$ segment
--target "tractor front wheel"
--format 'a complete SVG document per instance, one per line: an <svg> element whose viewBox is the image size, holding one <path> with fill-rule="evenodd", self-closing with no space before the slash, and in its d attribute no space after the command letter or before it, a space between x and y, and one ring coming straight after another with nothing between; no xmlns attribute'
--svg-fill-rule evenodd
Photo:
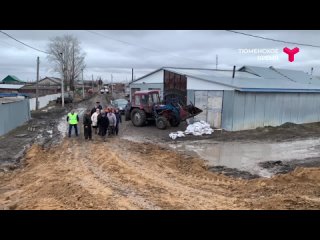
<svg viewBox="0 0 320 240"><path fill-rule="evenodd" d="M134 126L140 127L144 125L146 120L146 115L144 111L139 109L133 109L131 113L131 119Z"/></svg>
<svg viewBox="0 0 320 240"><path fill-rule="evenodd" d="M172 116L172 118L170 120L170 125L173 127L177 127L180 123L180 122L177 118L176 116Z"/></svg>
<svg viewBox="0 0 320 240"><path fill-rule="evenodd" d="M157 128L162 130L166 129L169 125L168 121L165 117L161 116L160 118L159 116L156 120L156 124Z"/></svg>

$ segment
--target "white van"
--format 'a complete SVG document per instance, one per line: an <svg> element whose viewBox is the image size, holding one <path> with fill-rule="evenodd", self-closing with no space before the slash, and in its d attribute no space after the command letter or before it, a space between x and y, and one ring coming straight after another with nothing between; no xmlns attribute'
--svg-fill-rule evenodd
<svg viewBox="0 0 320 240"><path fill-rule="evenodd" d="M101 94L104 94L109 92L109 89L107 88L102 88L100 91Z"/></svg>

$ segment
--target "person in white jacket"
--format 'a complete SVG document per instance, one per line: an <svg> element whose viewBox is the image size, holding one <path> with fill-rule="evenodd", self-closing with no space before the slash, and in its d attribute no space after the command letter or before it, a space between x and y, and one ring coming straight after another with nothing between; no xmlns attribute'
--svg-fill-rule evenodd
<svg viewBox="0 0 320 240"><path fill-rule="evenodd" d="M98 117L100 113L100 109L98 108L97 107L96 112L93 113L91 117L92 125L93 130L94 128L94 133L97 134L98 124L97 125L98 121Z"/></svg>

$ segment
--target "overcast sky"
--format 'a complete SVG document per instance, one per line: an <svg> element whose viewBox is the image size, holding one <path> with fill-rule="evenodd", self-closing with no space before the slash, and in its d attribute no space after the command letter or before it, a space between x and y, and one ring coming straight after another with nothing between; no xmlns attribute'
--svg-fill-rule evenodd
<svg viewBox="0 0 320 240"><path fill-rule="evenodd" d="M203 31L197 30L190 31L156 30L121 30L117 31L101 30L94 30L95 34L89 31L27 30L4 30L9 34L21 41L34 47L45 51L50 38L67 34L72 34L78 38L85 53L87 67L84 72L85 79L91 79L92 73L95 79L100 75L105 82L109 82L112 74L114 81L131 81L131 68L134 68L135 79L162 66L216 68L216 55L218 55L218 69L232 69L233 65L239 67L246 65L295 69L307 72L313 67L315 75L320 75L320 48L307 47L264 40L220 30ZM25 81L32 81L36 79L36 57L40 56L40 77L51 76L59 77L59 74L55 73L46 58L46 54L31 49L0 33L0 80L9 75L14 75ZM262 30L256 31L240 30L242 32L280 40L307 44L320 45L320 31L306 31ZM239 49L255 49L278 49L277 60L258 60L258 56L265 54L240 54ZM287 55L282 52L283 47L293 48L298 46L301 50L295 57L295 62L289 62Z"/></svg>

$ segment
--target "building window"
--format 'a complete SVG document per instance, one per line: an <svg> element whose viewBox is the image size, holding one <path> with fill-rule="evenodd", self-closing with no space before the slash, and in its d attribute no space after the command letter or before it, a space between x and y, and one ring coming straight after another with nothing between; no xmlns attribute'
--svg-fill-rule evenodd
<svg viewBox="0 0 320 240"><path fill-rule="evenodd" d="M135 97L135 105L140 105L140 97L141 96L137 95Z"/></svg>
<svg viewBox="0 0 320 240"><path fill-rule="evenodd" d="M161 101L159 101L159 96L156 94L154 94L152 95L153 99L153 103L157 104Z"/></svg>
<svg viewBox="0 0 320 240"><path fill-rule="evenodd" d="M140 88L131 88L131 94L133 95L136 91L140 91Z"/></svg>
<svg viewBox="0 0 320 240"><path fill-rule="evenodd" d="M161 88L148 88L148 90L158 90L160 98L162 98L162 93Z"/></svg>
<svg viewBox="0 0 320 240"><path fill-rule="evenodd" d="M147 105L148 103L148 95L141 95L141 102L143 105Z"/></svg>

